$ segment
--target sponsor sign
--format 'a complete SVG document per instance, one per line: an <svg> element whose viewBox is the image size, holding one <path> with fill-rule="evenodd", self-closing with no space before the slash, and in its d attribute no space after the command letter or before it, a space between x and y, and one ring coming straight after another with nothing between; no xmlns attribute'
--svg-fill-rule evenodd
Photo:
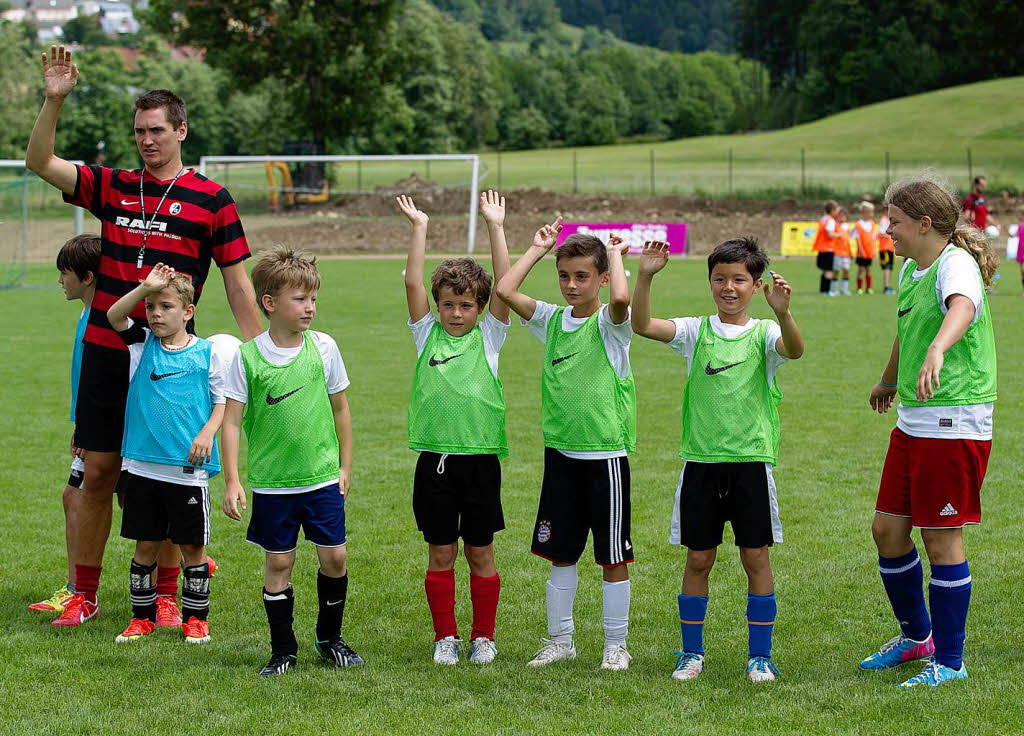
<svg viewBox="0 0 1024 736"><path fill-rule="evenodd" d="M616 235L629 245L629 254L640 254L645 241L664 241L670 244L669 253L682 254L686 252L687 223L659 223L637 222L635 223L564 223L555 247L562 244L568 236L576 233L592 235L607 243L612 234Z"/></svg>

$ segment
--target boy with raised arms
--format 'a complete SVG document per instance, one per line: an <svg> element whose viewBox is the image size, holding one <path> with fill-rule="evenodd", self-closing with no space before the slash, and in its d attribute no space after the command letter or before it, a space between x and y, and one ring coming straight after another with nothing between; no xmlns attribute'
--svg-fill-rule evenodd
<svg viewBox="0 0 1024 736"><path fill-rule="evenodd" d="M431 274L431 289L439 314L432 313L423 280L428 217L406 196L397 197L398 208L410 219L412 234L405 277L409 322L418 356L414 373L408 412L409 448L419 452L413 487L413 507L418 527L428 545L428 563L424 584L434 629L434 662L450 666L458 662L460 643L455 616L455 564L460 536L470 570L470 595L473 610L470 662L488 664L496 657L495 624L501 582L494 563L493 536L505 527L500 496L501 474L500 459L508 455L505 427L505 405L497 363L509 326L509 306L493 298L485 315L479 319L490 297L492 277L471 258L445 259ZM510 269L503 227L506 200L490 190L480 196L480 211L489 229L494 277L500 280Z"/></svg>
<svg viewBox="0 0 1024 736"><path fill-rule="evenodd" d="M629 317L629 290L621 258L627 247L614 235L607 246L592 235L572 234L555 252L559 286L568 306L561 307L534 299L518 290L529 272L553 248L562 226L560 218L538 230L531 246L498 284L498 294L522 319L529 331L545 345L541 390L545 451L543 481L531 551L552 562L546 589L548 637L529 665L535 667L575 658L573 604L577 588L577 563L593 531L595 560L603 569L604 648L601 667L610 670L628 670L631 657L626 647L631 590L627 566L634 558L630 535L630 477L627 453L636 449L636 394L628 355L632 332ZM609 303L602 305L600 291L609 285Z"/></svg>
<svg viewBox="0 0 1024 736"><path fill-rule="evenodd" d="M638 334L664 343L687 360L688 378L683 392L681 456L684 461L676 493L669 541L688 547L681 591L677 601L683 645L671 677L680 680L695 679L704 669L703 627L708 604L709 576L727 521L731 524L747 578L748 661L746 672L752 682L772 681L779 673L771 658L771 638L777 607L768 548L783 539L772 468L777 459L780 428L777 406L782 396L775 379L776 370L787 360L801 357L804 343L789 308L791 287L778 273L769 272L771 282L761 281L769 258L752 237L720 243L708 257L709 282L718 313L710 317L663 319L651 318L650 295L652 279L668 262L668 244L651 243L644 246L634 295L633 328ZM752 319L748 312L751 299L761 288L778 321Z"/></svg>
<svg viewBox="0 0 1024 736"><path fill-rule="evenodd" d="M186 329L195 312L192 278L158 262L143 282L116 301L107 312L108 321L129 348L130 376L121 454L125 461L121 487L126 495L120 535L137 541L129 572L132 619L115 641L121 643L132 642L153 633L157 624L157 554L165 538L180 546L185 565L182 598L182 629L186 643L201 644L210 641L209 606L211 568L205 551L210 537L209 479L221 470L215 438L224 414L223 386L227 368L208 341L189 334ZM146 327L128 318L140 300L145 302Z"/></svg>
<svg viewBox="0 0 1024 736"><path fill-rule="evenodd" d="M265 550L263 599L271 634L271 658L259 674L270 677L282 674L296 665L298 647L293 628L294 595L290 584L299 530L316 546L320 567L316 578L319 608L313 647L320 658L341 668L365 664L340 636L348 587L345 512L352 467L351 415L345 391L350 383L337 344L331 336L309 329L315 316L320 277L313 258L308 258L283 245L262 256L250 275L259 305L270 321L270 329L243 344L230 369L225 392L227 398L223 434L225 490L221 508L231 519L240 520L239 503L244 511L247 502L238 475L239 435L243 425L248 439L248 481L253 491L253 508L246 539Z"/></svg>

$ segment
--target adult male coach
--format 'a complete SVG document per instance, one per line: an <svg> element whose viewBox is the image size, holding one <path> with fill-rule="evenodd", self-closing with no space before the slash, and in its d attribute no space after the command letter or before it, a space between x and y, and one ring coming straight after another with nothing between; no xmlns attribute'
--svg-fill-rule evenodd
<svg viewBox="0 0 1024 736"><path fill-rule="evenodd" d="M129 371L129 352L109 323L105 312L119 298L136 286L159 261L192 276L197 303L212 260L220 267L228 302L245 340L262 331L262 323L243 262L250 254L235 205L227 190L182 165L181 146L187 135L184 102L168 90L153 90L142 95L134 105L134 136L145 167L135 170L113 169L97 165L75 165L54 155L54 137L60 108L77 83L79 69L63 46L41 56L46 96L27 145L26 166L63 193L65 201L87 209L102 222L100 274L86 329L76 412L75 445L85 451L84 493L76 535L75 594L55 624L77 626L97 614L96 596L103 554L111 523L112 497L120 469L120 455ZM145 306L138 305L131 319L145 322Z"/></svg>

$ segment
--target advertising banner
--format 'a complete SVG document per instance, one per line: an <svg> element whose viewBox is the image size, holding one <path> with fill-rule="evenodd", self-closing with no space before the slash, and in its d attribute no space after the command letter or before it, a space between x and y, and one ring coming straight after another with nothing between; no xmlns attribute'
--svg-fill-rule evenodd
<svg viewBox="0 0 1024 736"><path fill-rule="evenodd" d="M687 223L681 223L570 223L563 224L556 246L561 245L568 236L577 233L592 235L607 243L610 235L615 234L628 244L630 254L640 254L645 241L664 241L670 244L669 253L682 254L686 252Z"/></svg>

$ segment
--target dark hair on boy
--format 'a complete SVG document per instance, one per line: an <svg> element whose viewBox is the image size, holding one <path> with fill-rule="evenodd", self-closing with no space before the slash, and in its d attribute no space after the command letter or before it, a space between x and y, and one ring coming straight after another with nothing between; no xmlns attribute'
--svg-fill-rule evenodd
<svg viewBox="0 0 1024 736"><path fill-rule="evenodd" d="M831 215L834 212L839 209L839 204L834 200L827 200L824 204L824 212Z"/></svg>
<svg viewBox="0 0 1024 736"><path fill-rule="evenodd" d="M165 89L156 89L146 92L135 100L133 111L133 116L137 111L164 108L166 112L166 116L173 129L177 129L186 119L186 107L184 101L172 92Z"/></svg>
<svg viewBox="0 0 1024 736"><path fill-rule="evenodd" d="M444 260L433 272L431 278L431 292L436 304L438 301L441 288L447 287L457 294L462 295L472 293L479 308L482 309L489 299L492 285L492 277L481 265L472 259L464 258Z"/></svg>
<svg viewBox="0 0 1024 736"><path fill-rule="evenodd" d="M556 263L564 258L570 258L584 256L591 258L597 270L600 275L609 271L607 251L605 244L596 236L578 233L569 236L556 250Z"/></svg>
<svg viewBox="0 0 1024 736"><path fill-rule="evenodd" d="M728 240L716 246L708 257L708 273L710 277L715 265L733 263L743 263L746 269L755 280L760 279L769 265L770 259L766 252L760 247L758 240L754 237L750 236L741 238Z"/></svg>
<svg viewBox="0 0 1024 736"><path fill-rule="evenodd" d="M101 254L101 241L100 236L93 234L80 234L69 239L60 249L56 258L56 267L61 271L72 271L78 279L84 281L87 274L91 272L95 278L98 274Z"/></svg>

